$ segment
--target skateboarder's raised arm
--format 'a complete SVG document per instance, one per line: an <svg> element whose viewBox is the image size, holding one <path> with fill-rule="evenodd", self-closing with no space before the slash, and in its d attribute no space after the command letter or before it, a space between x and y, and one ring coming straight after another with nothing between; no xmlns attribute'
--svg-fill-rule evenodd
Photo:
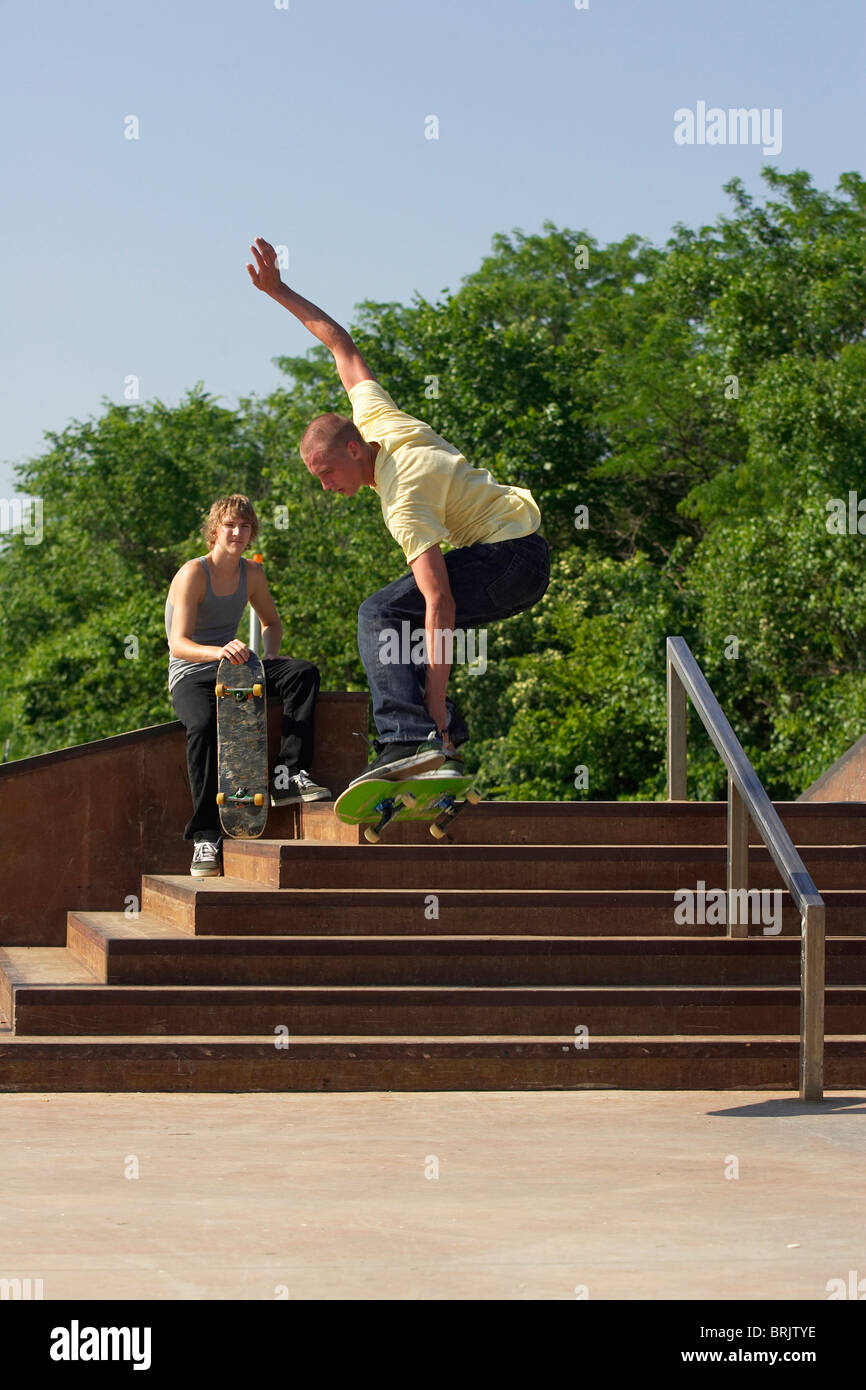
<svg viewBox="0 0 866 1390"><path fill-rule="evenodd" d="M297 294L282 282L277 265L276 250L260 236L250 247L256 263L246 265L254 286L282 305L301 321L308 330L332 352L343 386L347 393L362 380L377 380L348 332L321 309Z"/></svg>

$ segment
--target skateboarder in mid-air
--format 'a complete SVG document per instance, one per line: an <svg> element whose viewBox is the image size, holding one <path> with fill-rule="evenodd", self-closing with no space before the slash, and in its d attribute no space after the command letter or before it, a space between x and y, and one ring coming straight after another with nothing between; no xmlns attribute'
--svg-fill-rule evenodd
<svg viewBox="0 0 866 1390"><path fill-rule="evenodd" d="M261 565L245 561L242 553L258 533L258 520L248 497L236 494L214 501L202 530L209 547L207 554L184 564L173 577L165 607L165 628L170 651L169 686L173 707L187 731L187 763L194 812L183 834L195 844L191 873L197 877L221 873L221 832L217 806L216 672L222 657L241 665L249 658L249 648L235 636L247 602L262 621L263 662L268 689L281 695L284 710L280 753L269 785L271 806L330 798L330 790L316 784L305 770L312 762L314 708L319 685L319 670L307 660L278 657L283 629Z"/></svg>
<svg viewBox="0 0 866 1390"><path fill-rule="evenodd" d="M358 647L371 689L378 755L357 781L371 777L405 777L433 769L463 770L458 748L468 739L468 729L452 701L446 697L455 629L464 632L523 611L541 599L549 583L549 547L539 532L540 510L528 490L497 484L487 470L471 468L461 453L425 423L401 411L377 381L346 329L281 282L274 248L261 237L250 247L255 263L246 265L253 284L291 312L330 350L352 406L353 420L334 413L317 416L307 427L299 444L303 462L324 488L352 497L365 485L378 492L386 526L402 548L411 572L364 600L358 614ZM405 622L423 625L426 636L426 662L383 660L385 633L401 633ZM455 547L443 555L442 543Z"/></svg>

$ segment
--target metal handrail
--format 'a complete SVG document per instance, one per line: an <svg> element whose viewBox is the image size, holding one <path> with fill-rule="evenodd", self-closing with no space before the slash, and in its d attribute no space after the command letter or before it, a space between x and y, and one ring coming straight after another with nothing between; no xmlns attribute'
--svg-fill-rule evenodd
<svg viewBox="0 0 866 1390"><path fill-rule="evenodd" d="M749 924L732 922L735 895L748 890L749 818L754 822L801 916L800 1098L804 1101L821 1101L823 1093L825 953L825 904L802 860L684 638L668 637L666 645L667 697L667 799L686 801L686 697L690 698L728 772L727 891L729 936L747 936Z"/></svg>

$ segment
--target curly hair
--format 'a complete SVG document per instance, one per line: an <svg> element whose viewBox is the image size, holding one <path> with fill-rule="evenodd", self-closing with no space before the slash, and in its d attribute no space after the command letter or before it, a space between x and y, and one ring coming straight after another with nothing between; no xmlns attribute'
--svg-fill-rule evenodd
<svg viewBox="0 0 866 1390"><path fill-rule="evenodd" d="M236 493L216 500L212 505L201 527L201 532L209 548L213 547L221 524L235 516L251 525L250 544L256 539L259 529L259 521L250 499L245 495Z"/></svg>

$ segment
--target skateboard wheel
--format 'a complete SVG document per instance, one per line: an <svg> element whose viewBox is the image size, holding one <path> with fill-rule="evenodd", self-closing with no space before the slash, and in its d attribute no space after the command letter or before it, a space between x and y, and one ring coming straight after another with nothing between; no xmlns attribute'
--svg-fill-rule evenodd
<svg viewBox="0 0 866 1390"><path fill-rule="evenodd" d="M261 698L263 694L263 689L261 684L255 683L252 688L252 692L255 697Z"/></svg>
<svg viewBox="0 0 866 1390"><path fill-rule="evenodd" d="M225 805L226 797L224 792L219 792L216 797L217 806L221 806Z"/></svg>
<svg viewBox="0 0 866 1390"><path fill-rule="evenodd" d="M226 685L219 683L215 687L215 693L217 697L223 697L226 693Z"/></svg>
<svg viewBox="0 0 866 1390"><path fill-rule="evenodd" d="M409 792L402 794L401 799L403 805L408 809L414 809L418 804L416 796L412 792Z"/></svg>
<svg viewBox="0 0 866 1390"><path fill-rule="evenodd" d="M440 840L444 838L446 833L444 828L435 822L430 825L430 833L435 839Z"/></svg>
<svg viewBox="0 0 866 1390"><path fill-rule="evenodd" d="M253 798L254 804L258 807L265 805L265 799L264 794L260 793L256 793Z"/></svg>
<svg viewBox="0 0 866 1390"><path fill-rule="evenodd" d="M481 795L474 788L470 788L465 795L465 799L469 804L474 805L480 803L482 799Z"/></svg>
<svg viewBox="0 0 866 1390"><path fill-rule="evenodd" d="M368 843L375 844L380 842L380 835L378 831L371 827L366 827L364 831L364 836Z"/></svg>

